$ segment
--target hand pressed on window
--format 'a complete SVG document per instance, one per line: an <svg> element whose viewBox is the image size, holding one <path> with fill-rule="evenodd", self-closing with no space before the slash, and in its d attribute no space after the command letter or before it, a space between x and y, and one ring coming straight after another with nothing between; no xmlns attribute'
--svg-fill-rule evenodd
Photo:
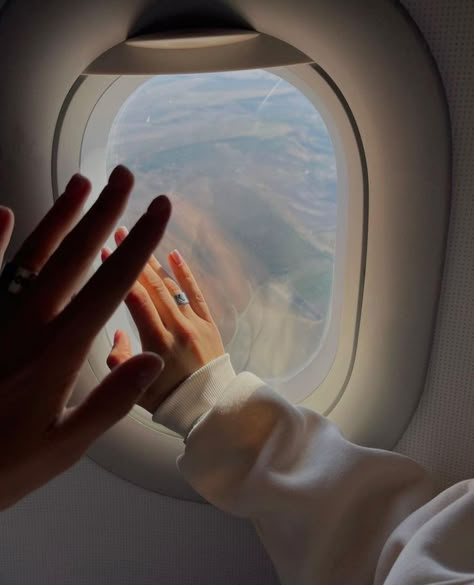
<svg viewBox="0 0 474 585"><path fill-rule="evenodd" d="M161 238L170 214L170 204L166 197L157 198L138 222L124 245L99 269L79 292L80 283L125 208L133 183L133 175L125 168L117 167L96 203L74 228L90 190L90 181L79 175L74 176L61 197L21 248L13 260L14 264L39 275L15 295L4 278L0 295L0 510L8 507L76 462L96 438L127 414L140 395L160 373L163 362L154 354L137 356L112 373L76 408L65 408L74 384L94 338L123 299ZM13 213L5 208L0 208L0 263L8 245L13 228Z"/></svg>
<svg viewBox="0 0 474 585"><path fill-rule="evenodd" d="M139 404L153 413L163 401L188 377L203 366L225 353L221 337L201 291L190 269L178 251L169 253L169 261L176 280L171 277L153 255L126 298L125 302L139 331L142 349L159 354L165 360L165 367L160 377L140 399ZM130 340L124 331L117 331L114 338L114 345L107 362L111 370L131 357ZM120 228L116 233L116 241L120 248L128 240L126 228ZM174 296L183 291L189 299L189 304L178 305ZM105 261L110 254L110 250L104 249L102 255Z"/></svg>

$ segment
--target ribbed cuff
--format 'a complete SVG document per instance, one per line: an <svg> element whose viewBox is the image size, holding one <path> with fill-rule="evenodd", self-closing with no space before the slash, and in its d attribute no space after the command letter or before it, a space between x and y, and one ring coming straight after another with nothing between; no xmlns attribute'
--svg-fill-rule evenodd
<svg viewBox="0 0 474 585"><path fill-rule="evenodd" d="M153 421L159 423L184 437L188 435L196 422L209 411L223 394L236 375L231 364L229 355L226 354L215 359L195 372L181 384L161 406L153 413Z"/></svg>

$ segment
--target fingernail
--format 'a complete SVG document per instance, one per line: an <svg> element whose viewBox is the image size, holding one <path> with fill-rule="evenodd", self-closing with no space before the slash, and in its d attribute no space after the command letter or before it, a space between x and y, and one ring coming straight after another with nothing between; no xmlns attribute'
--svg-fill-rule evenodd
<svg viewBox="0 0 474 585"><path fill-rule="evenodd" d="M160 196L152 201L148 208L147 212L153 215L160 216L166 213L170 213L171 209L171 204L168 198L164 195L160 195Z"/></svg>
<svg viewBox="0 0 474 585"><path fill-rule="evenodd" d="M170 255L173 260L177 266L179 266L183 264L183 259L180 253L177 249L176 249L172 251Z"/></svg>
<svg viewBox="0 0 474 585"><path fill-rule="evenodd" d="M143 353L141 367L137 379L137 386L142 389L145 390L151 385L164 369L164 360L157 354L149 352Z"/></svg>
<svg viewBox="0 0 474 585"><path fill-rule="evenodd" d="M127 189L132 187L134 179L134 176L129 169L122 165L119 165L114 169L109 178L108 184L113 187L119 189Z"/></svg>
<svg viewBox="0 0 474 585"><path fill-rule="evenodd" d="M115 233L115 238L116 242L120 243L124 241L124 240L127 236L129 232L128 232L127 228L123 227L121 227L117 229Z"/></svg>
<svg viewBox="0 0 474 585"><path fill-rule="evenodd" d="M109 247L104 247L102 250L101 257L102 261L105 261L112 253L112 252Z"/></svg>

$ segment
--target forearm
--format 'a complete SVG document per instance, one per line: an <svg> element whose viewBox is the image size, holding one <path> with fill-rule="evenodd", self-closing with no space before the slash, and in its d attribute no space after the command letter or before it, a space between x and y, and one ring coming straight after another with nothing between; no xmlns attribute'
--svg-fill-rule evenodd
<svg viewBox="0 0 474 585"><path fill-rule="evenodd" d="M251 374L245 373L236 377L228 375L225 388L219 388L215 396L217 402L188 436L185 453L177 463L183 474L198 492L221 509L253 521L284 583L294 585L314 583L372 583L379 555L387 538L399 523L431 497L431 485L426 475L414 462L392 453L362 448L347 442L328 420L309 410L292 406Z"/></svg>

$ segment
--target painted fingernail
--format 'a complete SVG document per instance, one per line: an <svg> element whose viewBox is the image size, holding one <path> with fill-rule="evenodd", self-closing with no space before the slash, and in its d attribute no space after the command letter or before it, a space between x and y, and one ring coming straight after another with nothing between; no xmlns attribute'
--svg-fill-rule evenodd
<svg viewBox="0 0 474 585"><path fill-rule="evenodd" d="M112 253L112 252L109 247L105 247L102 249L101 256L102 261L105 261Z"/></svg>
<svg viewBox="0 0 474 585"><path fill-rule="evenodd" d="M108 184L113 187L119 189L127 189L132 187L134 179L134 176L129 169L122 165L119 165L114 169L109 178Z"/></svg>
<svg viewBox="0 0 474 585"><path fill-rule="evenodd" d="M183 264L183 258L180 253L177 249L176 249L172 251L170 255L173 260L177 266L179 266Z"/></svg>
<svg viewBox="0 0 474 585"><path fill-rule="evenodd" d="M115 233L115 239L117 243L120 243L124 241L124 240L127 236L129 232L128 232L127 228L123 227L118 228Z"/></svg>

